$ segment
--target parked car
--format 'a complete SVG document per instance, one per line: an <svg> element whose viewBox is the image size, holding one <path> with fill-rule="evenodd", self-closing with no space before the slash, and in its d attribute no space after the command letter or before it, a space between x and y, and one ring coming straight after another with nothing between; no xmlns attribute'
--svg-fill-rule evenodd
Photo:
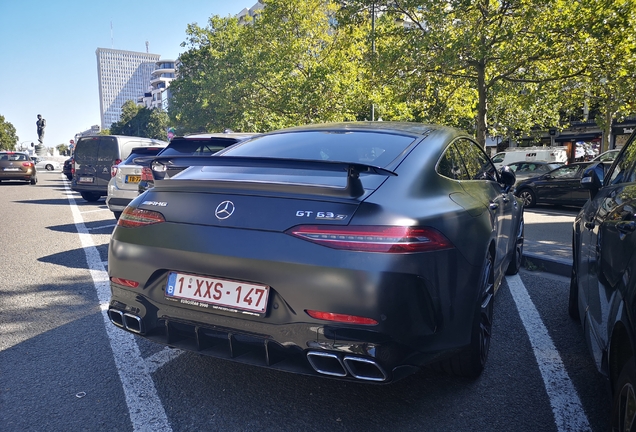
<svg viewBox="0 0 636 432"><path fill-rule="evenodd" d="M538 162L516 162L508 165L513 172L515 172L517 184L526 179L531 177L535 177L546 173L562 166L562 164L558 163Z"/></svg>
<svg viewBox="0 0 636 432"><path fill-rule="evenodd" d="M620 151L620 149L613 149L602 153L597 156L593 159L592 158L592 162L598 162L596 161L605 162L612 162L616 157Z"/></svg>
<svg viewBox="0 0 636 432"><path fill-rule="evenodd" d="M127 158L134 147L148 146L167 145L165 141L139 137L113 135L105 136L99 135L82 137L75 144L73 159L74 169L71 185L72 190L79 192L85 201L96 201L108 194L108 183L111 177L111 167Z"/></svg>
<svg viewBox="0 0 636 432"><path fill-rule="evenodd" d="M532 147L526 147L510 148L502 152L496 154L491 158L497 168L517 162L546 162L564 164L568 162L568 157L566 148L562 146L554 146L550 147L546 146L536 146Z"/></svg>
<svg viewBox="0 0 636 432"><path fill-rule="evenodd" d="M603 162L597 162L586 169L580 183L590 192L591 198L576 217L573 227L573 261L569 300L569 315L581 322L586 341L597 369L607 378L613 399L610 431L631 431L636 422L636 318L633 313L636 309L636 226L636 148L635 135L632 135L605 177L605 168Z"/></svg>
<svg viewBox="0 0 636 432"><path fill-rule="evenodd" d="M523 206L511 191L516 176L506 166L498 172L482 148L470 135L454 129L415 123L353 122L292 128L260 135L231 146L213 156L157 156L151 166L168 173L172 167L187 167L178 175L160 180L126 207L117 223L109 244L108 267L112 294L107 313L114 325L150 340L205 355L292 372L363 382L388 383L415 372L427 363L456 375L475 377L483 370L490 348L495 296L505 273L514 275L520 268L524 239Z"/></svg>
<svg viewBox="0 0 636 432"><path fill-rule="evenodd" d="M225 148L236 143L256 135L252 133L232 133L195 134L177 137L174 137L166 148L160 152L160 156L175 156L180 157L194 155L212 155ZM142 167L142 173L138 188L139 194L154 186L154 178L150 166L151 158L138 158L136 163ZM155 174L158 178L171 177L184 169L184 167L169 166L169 170L165 172L156 172Z"/></svg>
<svg viewBox="0 0 636 432"><path fill-rule="evenodd" d="M150 147L136 147L132 149L130 155L123 161L118 164L111 167L111 178L108 185L108 194L106 199L106 203L109 209L113 212L114 216L118 219L124 209L138 194L138 184L141 179L142 166L138 165L133 162L135 158L154 156L166 147L164 146L152 146Z"/></svg>
<svg viewBox="0 0 636 432"><path fill-rule="evenodd" d="M589 162L581 162L562 166L547 173L539 176L526 179L517 184L515 190L515 194L522 199L525 207L533 207L537 204L545 204L564 205L583 206L589 197L589 192L581 186L580 181L584 168L589 165Z"/></svg>
<svg viewBox="0 0 636 432"><path fill-rule="evenodd" d="M62 171L69 181L72 180L73 174L73 157L66 159L63 164Z"/></svg>
<svg viewBox="0 0 636 432"><path fill-rule="evenodd" d="M34 163L37 170L44 170L49 171L58 170L62 169L60 163L56 161L38 157L31 157Z"/></svg>
<svg viewBox="0 0 636 432"><path fill-rule="evenodd" d="M0 151L0 181L9 180L22 180L34 186L37 182L37 172L34 164L27 153L8 151Z"/></svg>

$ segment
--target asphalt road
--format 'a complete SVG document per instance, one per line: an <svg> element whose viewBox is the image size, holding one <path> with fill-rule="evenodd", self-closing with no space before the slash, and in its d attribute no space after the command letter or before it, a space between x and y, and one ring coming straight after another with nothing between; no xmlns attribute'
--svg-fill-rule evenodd
<svg viewBox="0 0 636 432"><path fill-rule="evenodd" d="M524 270L519 276L508 277L496 296L493 340L486 371L476 380L454 378L428 369L391 385L356 384L271 371L177 351L136 338L108 323L102 308L109 296L106 272L108 240L115 221L103 202L87 203L69 189L69 184L60 173L41 173L36 186L2 182L0 190L0 430L5 431L300 431L571 431L607 429L610 404L605 381L594 368L579 325L567 316L568 278Z"/></svg>

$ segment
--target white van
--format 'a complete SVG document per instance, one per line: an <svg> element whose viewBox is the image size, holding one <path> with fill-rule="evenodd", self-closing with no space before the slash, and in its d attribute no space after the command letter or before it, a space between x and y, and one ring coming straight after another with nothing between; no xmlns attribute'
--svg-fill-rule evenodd
<svg viewBox="0 0 636 432"><path fill-rule="evenodd" d="M532 162L537 161L565 164L568 161L567 148L562 146L549 147L537 146L535 147L524 147L507 149L506 151L495 154L491 159L498 170L503 165L508 165L515 162L526 161Z"/></svg>

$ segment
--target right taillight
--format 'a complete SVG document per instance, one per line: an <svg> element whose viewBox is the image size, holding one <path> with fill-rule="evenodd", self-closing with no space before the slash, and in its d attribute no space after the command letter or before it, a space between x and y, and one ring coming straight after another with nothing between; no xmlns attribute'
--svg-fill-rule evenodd
<svg viewBox="0 0 636 432"><path fill-rule="evenodd" d="M151 169L148 167L144 167L142 168L141 177L141 181L152 181L154 180Z"/></svg>
<svg viewBox="0 0 636 432"><path fill-rule="evenodd" d="M356 251L369 252L396 253L412 253L448 249L454 248L452 244L445 236L435 229L428 227L386 226L344 226L300 225L287 230L287 234L331 248Z"/></svg>
<svg viewBox="0 0 636 432"><path fill-rule="evenodd" d="M130 228L135 228L160 223L165 222L164 216L160 213L155 211L136 208L126 207L117 222L118 226Z"/></svg>

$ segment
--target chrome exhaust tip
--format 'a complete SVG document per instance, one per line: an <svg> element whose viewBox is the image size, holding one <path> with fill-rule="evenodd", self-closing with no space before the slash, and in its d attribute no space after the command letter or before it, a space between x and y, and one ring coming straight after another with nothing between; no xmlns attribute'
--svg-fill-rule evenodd
<svg viewBox="0 0 636 432"><path fill-rule="evenodd" d="M110 309L109 308L108 313L109 318L113 324L121 328L125 328L124 319L124 313L116 309Z"/></svg>
<svg viewBox="0 0 636 432"><path fill-rule="evenodd" d="M143 330L143 323L140 317L133 315L129 313L125 313L123 316L123 321L126 329L134 333L142 334Z"/></svg>
<svg viewBox="0 0 636 432"><path fill-rule="evenodd" d="M347 372L341 360L336 354L316 351L309 351L306 356L310 364L315 371L319 373L331 376L343 377L347 376Z"/></svg>
<svg viewBox="0 0 636 432"><path fill-rule="evenodd" d="M388 380L388 376L381 366L376 361L369 359L357 357L345 356L343 362L348 372L354 377L361 380L380 382Z"/></svg>

